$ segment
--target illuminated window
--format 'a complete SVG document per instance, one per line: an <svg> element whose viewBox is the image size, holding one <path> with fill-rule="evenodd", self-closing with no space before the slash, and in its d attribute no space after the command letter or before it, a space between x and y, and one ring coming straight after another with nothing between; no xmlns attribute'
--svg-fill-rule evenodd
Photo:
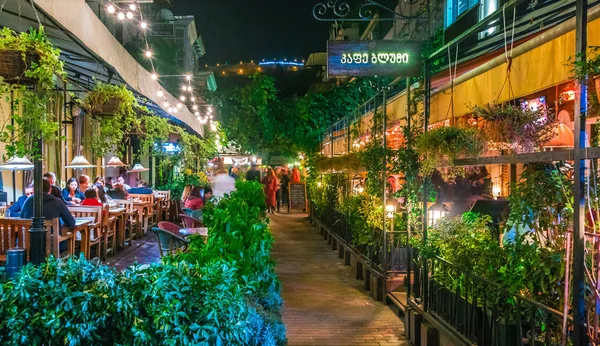
<svg viewBox="0 0 600 346"><path fill-rule="evenodd" d="M445 27L452 25L462 14L476 6L477 4L481 4L478 16L480 20L486 17L498 9L498 0L446 0L445 17ZM493 30L493 28L489 30Z"/></svg>

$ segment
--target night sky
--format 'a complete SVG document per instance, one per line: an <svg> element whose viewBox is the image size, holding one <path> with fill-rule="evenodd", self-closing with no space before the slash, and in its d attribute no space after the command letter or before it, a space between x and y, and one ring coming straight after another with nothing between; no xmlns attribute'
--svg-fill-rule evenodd
<svg viewBox="0 0 600 346"><path fill-rule="evenodd" d="M172 0L173 6L172 10L175 15L187 15L191 14L195 16L198 33L202 35L207 53L201 60L200 64L233 63L251 60L293 58L304 59L314 52L325 52L329 24L317 21L312 14L312 7L319 0Z"/></svg>

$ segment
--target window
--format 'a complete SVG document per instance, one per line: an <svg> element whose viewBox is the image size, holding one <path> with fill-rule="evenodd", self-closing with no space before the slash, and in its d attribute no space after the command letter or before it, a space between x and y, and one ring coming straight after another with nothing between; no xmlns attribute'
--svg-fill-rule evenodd
<svg viewBox="0 0 600 346"><path fill-rule="evenodd" d="M454 23L459 16L468 10L472 8L481 2L478 0L446 0L445 27L447 27ZM487 2L491 1L495 2L498 0L483 0L483 2Z"/></svg>

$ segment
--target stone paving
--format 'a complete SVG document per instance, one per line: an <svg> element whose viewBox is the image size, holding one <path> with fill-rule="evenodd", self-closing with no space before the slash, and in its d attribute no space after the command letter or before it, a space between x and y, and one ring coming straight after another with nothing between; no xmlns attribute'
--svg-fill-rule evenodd
<svg viewBox="0 0 600 346"><path fill-rule="evenodd" d="M410 345L403 335L403 323L387 306L372 299L362 287L362 281L354 280L352 267L343 265L342 260L338 259L336 251L332 251L317 230L309 224L305 214L276 214L271 217L271 225L276 241L272 255L278 263L277 273L283 284L284 313L283 319L287 329L288 345Z"/></svg>
<svg viewBox="0 0 600 346"><path fill-rule="evenodd" d="M160 261L160 254L156 235L152 232L149 232L138 240L134 240L131 247L125 247L125 249L117 251L116 256L109 257L107 264L114 267L119 270L122 270L132 265L137 262L139 264L148 264Z"/></svg>

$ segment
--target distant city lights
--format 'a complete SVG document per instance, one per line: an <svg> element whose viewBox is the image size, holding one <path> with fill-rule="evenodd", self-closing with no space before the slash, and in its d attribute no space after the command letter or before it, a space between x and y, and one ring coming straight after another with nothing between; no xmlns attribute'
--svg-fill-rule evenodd
<svg viewBox="0 0 600 346"><path fill-rule="evenodd" d="M295 62L287 61L264 61L259 63L259 65L263 66L268 65L278 65L297 66L304 66L304 64Z"/></svg>

